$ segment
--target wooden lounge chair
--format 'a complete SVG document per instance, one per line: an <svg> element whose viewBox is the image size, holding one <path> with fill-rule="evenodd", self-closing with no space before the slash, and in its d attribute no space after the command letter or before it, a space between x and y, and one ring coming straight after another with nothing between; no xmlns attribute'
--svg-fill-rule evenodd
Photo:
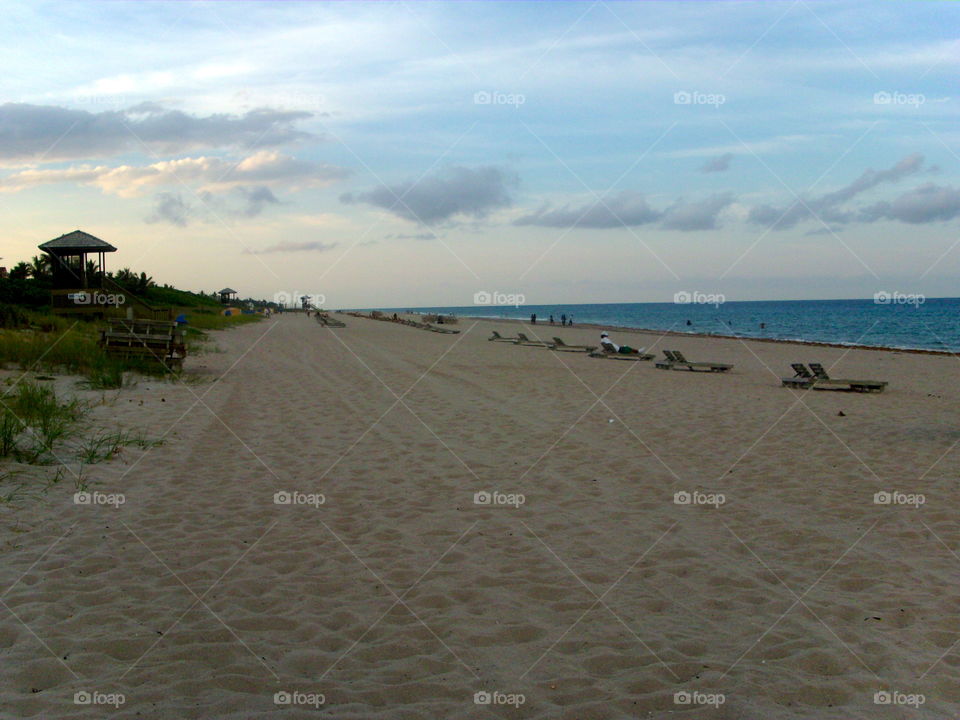
<svg viewBox="0 0 960 720"><path fill-rule="evenodd" d="M814 390L830 390L864 392L882 392L889 383L885 381L848 379L842 378L831 378L821 363L808 363L815 377L815 381L812 386Z"/></svg>
<svg viewBox="0 0 960 720"><path fill-rule="evenodd" d="M519 338L509 337L504 337L499 334L496 330L493 330L491 337L488 338L488 341L492 341L507 342L515 343L519 341Z"/></svg>
<svg viewBox="0 0 960 720"><path fill-rule="evenodd" d="M543 341L529 339L524 333L518 332L518 338L515 344L523 345L527 346L544 347L552 348L554 344Z"/></svg>
<svg viewBox="0 0 960 720"><path fill-rule="evenodd" d="M558 351L575 352L591 352L597 349L597 346L579 345L567 345L560 337L553 337L554 344L552 348L550 348Z"/></svg>
<svg viewBox="0 0 960 720"><path fill-rule="evenodd" d="M347 325L341 321L333 319L326 315L318 313L316 317L318 323L326 327L337 328L343 328Z"/></svg>
<svg viewBox="0 0 960 720"><path fill-rule="evenodd" d="M647 353L641 348L636 353L622 354L611 349L607 346L601 345L600 349L594 350L589 352L589 357L631 361L647 361L652 360L656 355Z"/></svg>
<svg viewBox="0 0 960 720"><path fill-rule="evenodd" d="M668 361L657 363L657 367L661 369L687 370L697 372L726 372L732 369L733 365L713 362L695 362L687 361L680 351L675 350L673 351L664 351Z"/></svg>
<svg viewBox="0 0 960 720"><path fill-rule="evenodd" d="M813 385L816 379L815 375L802 363L794 363L790 365L795 370L795 376L788 378L782 378L782 385L786 387L790 387L802 389L806 389Z"/></svg>
<svg viewBox="0 0 960 720"><path fill-rule="evenodd" d="M672 351L663 350L664 355L666 359L665 360L657 361L654 366L659 369L671 369L673 365L676 361L676 359Z"/></svg>

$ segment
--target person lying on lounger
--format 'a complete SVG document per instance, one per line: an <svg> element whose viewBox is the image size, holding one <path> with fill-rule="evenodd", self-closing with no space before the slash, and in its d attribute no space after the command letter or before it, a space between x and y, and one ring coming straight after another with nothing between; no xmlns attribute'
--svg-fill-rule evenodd
<svg viewBox="0 0 960 720"><path fill-rule="evenodd" d="M618 345L611 340L607 332L605 331L601 333L600 341L603 352L623 354L638 354L639 350L625 345L623 346Z"/></svg>

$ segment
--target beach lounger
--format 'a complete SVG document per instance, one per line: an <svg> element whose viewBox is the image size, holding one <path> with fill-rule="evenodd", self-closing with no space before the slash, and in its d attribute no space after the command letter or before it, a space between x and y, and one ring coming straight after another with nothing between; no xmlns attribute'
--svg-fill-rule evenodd
<svg viewBox="0 0 960 720"><path fill-rule="evenodd" d="M318 323L326 327L337 328L343 328L347 325L341 321L333 319L327 316L321 314L317 314L316 317Z"/></svg>
<svg viewBox="0 0 960 720"><path fill-rule="evenodd" d="M671 369L676 360L675 356L674 356L672 351L663 350L664 355L666 359L665 360L657 361L654 366L659 369Z"/></svg>
<svg viewBox="0 0 960 720"><path fill-rule="evenodd" d="M491 337L488 338L488 341L492 341L507 342L515 343L519 341L519 338L509 337L505 337L501 336L495 329L492 333Z"/></svg>
<svg viewBox="0 0 960 720"><path fill-rule="evenodd" d="M815 375L802 363L794 363L790 365L795 370L795 376L788 378L782 378L782 385L786 387L790 387L802 389L806 389L813 385L816 379Z"/></svg>
<svg viewBox="0 0 960 720"><path fill-rule="evenodd" d="M697 372L725 372L731 370L734 365L712 362L692 362L687 360L680 351L663 351L667 358L667 362L658 362L655 366L661 369L685 370Z"/></svg>
<svg viewBox="0 0 960 720"><path fill-rule="evenodd" d="M816 379L812 386L814 390L832 390L862 392L882 392L889 383L885 381L849 379L843 378L831 378L821 363L808 363Z"/></svg>
<svg viewBox="0 0 960 720"><path fill-rule="evenodd" d="M459 334L460 330L456 329L443 328L431 325L427 325L426 328L431 331L446 334Z"/></svg>
<svg viewBox="0 0 960 720"><path fill-rule="evenodd" d="M645 353L643 348L639 349L637 353L623 354L610 350L605 347L600 348L589 352L589 357L619 360L634 361L647 361L651 360L656 356L653 354Z"/></svg>
<svg viewBox="0 0 960 720"><path fill-rule="evenodd" d="M567 345L560 337L553 337L554 344L552 348L550 348L558 351L577 352L591 352L597 349L597 346L577 345Z"/></svg>
<svg viewBox="0 0 960 720"><path fill-rule="evenodd" d="M529 339L524 333L518 332L518 338L515 344L530 346L552 348L554 344L543 341Z"/></svg>

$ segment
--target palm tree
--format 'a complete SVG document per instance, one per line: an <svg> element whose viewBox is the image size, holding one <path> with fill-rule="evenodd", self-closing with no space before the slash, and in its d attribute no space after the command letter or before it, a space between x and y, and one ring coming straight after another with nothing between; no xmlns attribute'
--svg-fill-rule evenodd
<svg viewBox="0 0 960 720"><path fill-rule="evenodd" d="M152 276L149 277L142 271L136 284L136 292L139 294L145 294L148 288L154 285Z"/></svg>
<svg viewBox="0 0 960 720"><path fill-rule="evenodd" d="M11 268L9 274L9 278L13 280L24 280L28 278L30 274L30 266L28 263L21 261Z"/></svg>
<svg viewBox="0 0 960 720"><path fill-rule="evenodd" d="M29 266L29 272L31 277L36 280L41 281L49 279L52 275L52 271L50 258L47 254L33 257Z"/></svg>

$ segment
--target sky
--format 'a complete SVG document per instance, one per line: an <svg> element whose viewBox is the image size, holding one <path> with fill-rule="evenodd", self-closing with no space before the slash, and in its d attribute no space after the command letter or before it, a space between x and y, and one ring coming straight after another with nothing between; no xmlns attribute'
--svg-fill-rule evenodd
<svg viewBox="0 0 960 720"><path fill-rule="evenodd" d="M38 253L36 245L80 227L116 246L107 268L145 271L157 281L192 290L237 289L242 297L322 296L329 307L469 306L477 292L523 295L528 303L670 302L677 292L724 294L727 300L867 298L880 291L958 297L960 228L960 4L944 2L365 2L113 2L5 2L0 60L0 263L9 267Z"/></svg>

